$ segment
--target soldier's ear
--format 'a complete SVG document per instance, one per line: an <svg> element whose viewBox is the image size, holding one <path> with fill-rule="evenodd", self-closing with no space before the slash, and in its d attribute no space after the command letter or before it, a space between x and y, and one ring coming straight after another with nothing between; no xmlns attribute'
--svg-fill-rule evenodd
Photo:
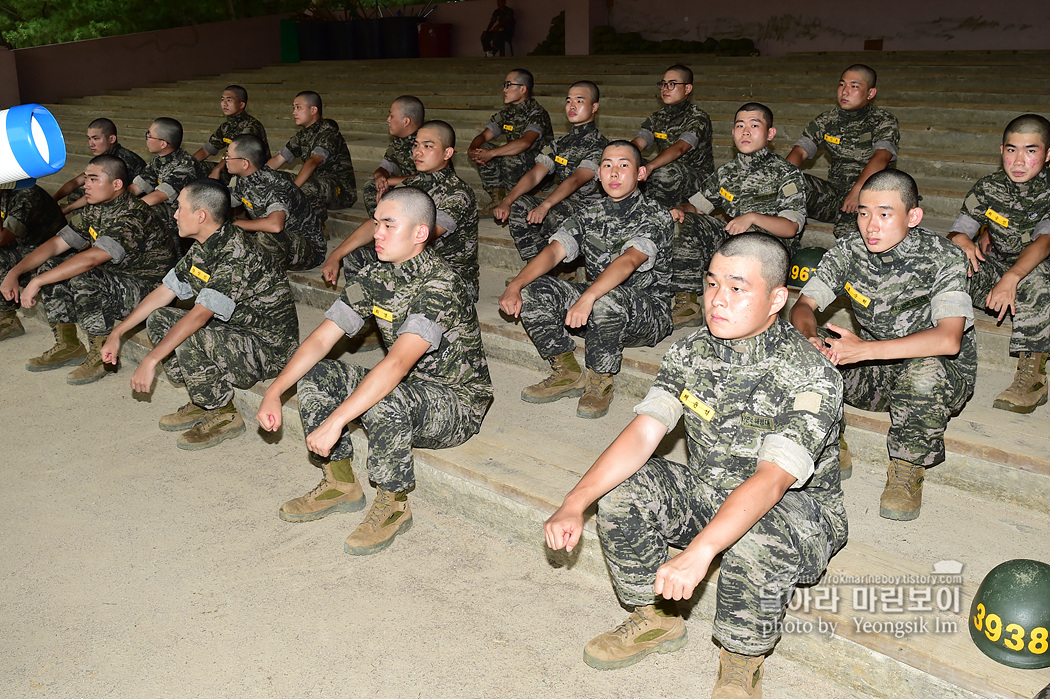
<svg viewBox="0 0 1050 699"><path fill-rule="evenodd" d="M783 309L786 304L789 297L788 289L784 286L779 286L772 291L771 308L770 315L776 315Z"/></svg>
<svg viewBox="0 0 1050 699"><path fill-rule="evenodd" d="M690 83L691 84L686 84L684 89L684 93L687 97L691 93L693 89L693 85Z"/></svg>
<svg viewBox="0 0 1050 699"><path fill-rule="evenodd" d="M107 137L108 144L112 147L118 141L117 137L115 134Z"/></svg>
<svg viewBox="0 0 1050 699"><path fill-rule="evenodd" d="M444 152L444 156L443 157L445 161L449 161L453 157L454 153L454 147L447 147Z"/></svg>
<svg viewBox="0 0 1050 699"><path fill-rule="evenodd" d="M416 245L421 243L425 245L429 240L431 231L429 226L425 224L419 224L416 229L413 241Z"/></svg>
<svg viewBox="0 0 1050 699"><path fill-rule="evenodd" d="M919 225L924 215L923 209L917 206L908 211L908 227L913 228Z"/></svg>
<svg viewBox="0 0 1050 699"><path fill-rule="evenodd" d="M775 128L776 127L768 127L767 136L767 140L773 140L777 132Z"/></svg>
<svg viewBox="0 0 1050 699"><path fill-rule="evenodd" d="M870 88L870 89L867 94L867 100L869 101L874 99L877 92L877 88L875 87Z"/></svg>
<svg viewBox="0 0 1050 699"><path fill-rule="evenodd" d="M642 165L638 167L637 180L640 182L644 181L648 172L646 165Z"/></svg>

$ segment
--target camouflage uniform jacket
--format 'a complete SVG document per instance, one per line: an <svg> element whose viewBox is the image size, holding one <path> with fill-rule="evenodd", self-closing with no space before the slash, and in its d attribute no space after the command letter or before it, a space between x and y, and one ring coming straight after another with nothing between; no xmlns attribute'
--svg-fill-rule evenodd
<svg viewBox="0 0 1050 699"><path fill-rule="evenodd" d="M326 252L327 244L322 227L302 190L286 177L266 165L246 177L238 177L231 184L231 207L243 206L249 219L263 218L277 211L283 211L286 215L283 231L303 237L310 242L315 251Z"/></svg>
<svg viewBox="0 0 1050 699"><path fill-rule="evenodd" d="M385 344L390 347L402 333L412 333L428 341L431 347L409 372L406 379L430 382L448 387L481 419L492 396L492 387L476 311L462 280L439 256L426 247L417 255L399 264L377 261L369 264L347 282L340 297L325 314L351 337L363 327L366 318L374 316Z"/></svg>
<svg viewBox="0 0 1050 699"><path fill-rule="evenodd" d="M23 257L56 234L66 225L66 220L57 202L37 184L30 188L21 190L5 189L0 191L0 227L9 230L16 238L12 244L18 252L19 256Z"/></svg>
<svg viewBox="0 0 1050 699"><path fill-rule="evenodd" d="M808 159L815 157L820 147L825 147L832 159L828 180L840 188L851 188L876 150L888 150L891 155L891 165L896 161L900 136L898 121L890 112L870 104L860 109L848 111L837 108L822 113L808 125L799 139L794 145L803 148Z"/></svg>
<svg viewBox="0 0 1050 699"><path fill-rule="evenodd" d="M689 100L684 100L676 104L667 105L644 120L635 138L643 138L646 150L655 142L659 153L680 140L687 143L692 147L677 160L693 170L702 181L711 176L714 170L712 143L712 127L709 115Z"/></svg>
<svg viewBox="0 0 1050 699"><path fill-rule="evenodd" d="M306 160L313 155L318 155L324 160L316 167L315 173L323 174L345 183L347 189L356 189L356 179L349 149L337 123L333 119L324 118L298 131L279 152L283 159L290 163L299 158Z"/></svg>
<svg viewBox="0 0 1050 699"><path fill-rule="evenodd" d="M492 115L486 127L497 139L505 135L508 143L523 137L529 130L536 133L540 136L522 155L533 158L549 143L553 140L553 127L548 113L532 96L517 105L509 105L502 110Z"/></svg>
<svg viewBox="0 0 1050 699"><path fill-rule="evenodd" d="M1045 170L1039 175L1026 183L1014 183L1001 168L995 173L982 177L972 188L965 199L959 215L949 230L962 232L973 238L985 224L989 227L992 241L990 254L1010 264L1015 263L1020 254L1034 238L1040 235L1050 234L1050 181Z"/></svg>
<svg viewBox="0 0 1050 699"><path fill-rule="evenodd" d="M565 181L579 168L589 168L597 175L602 154L608 140L598 129L593 121L586 124L572 126L569 132L544 147L536 158L536 163L541 164L560 181ZM574 205L585 206L604 196L596 175L593 180L584 184L566 199Z"/></svg>
<svg viewBox="0 0 1050 699"><path fill-rule="evenodd" d="M431 246L463 280L469 290L473 301L477 302L479 291L479 272L478 207L473 189L457 175L450 166L431 173L421 173L411 179L408 184L424 191L431 196L437 209L437 224L447 231L444 235L431 239Z"/></svg>
<svg viewBox="0 0 1050 699"><path fill-rule="evenodd" d="M405 137L393 137L378 167L384 169L392 176L406 177L415 175L417 171L413 157L413 151L415 144L415 133Z"/></svg>
<svg viewBox="0 0 1050 699"><path fill-rule="evenodd" d="M69 224L58 232L65 242L78 251L91 246L99 247L113 258L104 265L110 271L158 284L177 259L176 242L162 220L161 214L125 190L111 202L97 204L89 204L76 213Z"/></svg>
<svg viewBox="0 0 1050 699"><path fill-rule="evenodd" d="M142 174L146 167L146 161L136 153L118 143L113 145L107 154L116 156L121 159L127 166L130 180L134 182L134 179Z"/></svg>
<svg viewBox="0 0 1050 699"><path fill-rule="evenodd" d="M968 291L967 258L962 249L938 234L917 226L895 247L882 253L869 253L859 233L845 237L826 253L801 292L815 301L822 311L843 292L850 297L862 339L879 341L903 337L934 327L940 319L958 317L966 319L960 352L947 360L955 363L961 374L968 375L968 387L972 392L977 362L973 307Z"/></svg>
<svg viewBox="0 0 1050 699"><path fill-rule="evenodd" d="M183 187L190 182L208 176L205 167L188 153L180 148L167 155L158 155L148 164L142 174L134 178L134 184L146 195L156 190L162 192L168 196L167 203L173 212L176 206L176 200Z"/></svg>
<svg viewBox="0 0 1050 699"><path fill-rule="evenodd" d="M674 224L668 211L636 190L624 200L616 201L606 197L583 209L563 223L550 239L561 243L566 253L565 261L570 262L582 253L588 277L593 281L618 257L629 248L637 248L649 258L620 285L626 288L644 291L669 300L671 296L672 244Z"/></svg>
<svg viewBox="0 0 1050 699"><path fill-rule="evenodd" d="M247 134L251 134L260 138L265 145L268 144L265 128L260 121L246 112L235 115L227 116L207 141L202 147L210 156L214 156L229 145L236 136ZM267 159L269 156L269 149L267 145Z"/></svg>
<svg viewBox="0 0 1050 699"><path fill-rule="evenodd" d="M298 319L293 297L286 275L255 243L251 235L228 222L202 243L195 241L188 251L164 277L163 283L183 301L195 297L197 303L212 311L215 318L259 339L265 352L281 362L286 361L297 348L299 336Z"/></svg>
<svg viewBox="0 0 1050 699"><path fill-rule="evenodd" d="M655 418L671 431L684 415L688 446L688 465L703 481L722 491L732 491L756 472L759 460L772 462L797 479L791 487L812 496L830 529L835 550L846 540L847 522L838 468L838 438L843 409L843 388L840 373L787 322L779 319L757 337L740 340L725 340L713 337L705 326L674 344L663 358L655 383L634 412Z"/></svg>

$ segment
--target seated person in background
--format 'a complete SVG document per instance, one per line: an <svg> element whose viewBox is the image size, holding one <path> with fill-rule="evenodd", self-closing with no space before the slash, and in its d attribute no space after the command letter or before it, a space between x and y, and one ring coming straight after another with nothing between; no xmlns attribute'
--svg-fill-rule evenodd
<svg viewBox="0 0 1050 699"><path fill-rule="evenodd" d="M161 117L152 122L146 133L146 148L155 156L140 175L134 178L128 190L133 195L139 197L147 204L158 208L163 222L172 234L177 236L177 227L174 220L174 213L178 194L187 183L206 176L206 167L181 148L183 128L180 122L171 118Z"/></svg>
<svg viewBox="0 0 1050 699"><path fill-rule="evenodd" d="M248 97L246 89L239 85L228 85L221 93L220 106L225 118L206 143L193 154L195 159L202 161L211 156L217 155L230 144L235 137L242 134L252 134L259 138L266 148L266 160L270 157L265 128L260 121L246 112ZM221 159L212 169L208 177L221 180L225 183L229 183L229 175L225 173L225 161Z"/></svg>
<svg viewBox="0 0 1050 699"><path fill-rule="evenodd" d="M115 155L125 162L129 175L133 179L141 174L146 166L145 161L137 154L118 143L116 125L108 118L97 118L90 123L87 130L88 147L93 157L105 154ZM66 205L62 207L62 214L68 214L87 205L83 190L85 178L82 173L64 184L54 195L54 200L59 203L63 197L68 197Z"/></svg>
<svg viewBox="0 0 1050 699"><path fill-rule="evenodd" d="M394 100L390 107L387 122L391 141L371 180L364 184L363 193L366 211L370 217L374 213L377 201L389 189L401 183L416 173L413 155L416 133L425 119L425 111L423 103L415 96L403 95Z"/></svg>
<svg viewBox="0 0 1050 699"><path fill-rule="evenodd" d="M486 57L491 57L500 52L505 42L512 34L515 23L513 9L506 6L506 0L496 0L497 9L493 11L487 26L481 35L481 43Z"/></svg>

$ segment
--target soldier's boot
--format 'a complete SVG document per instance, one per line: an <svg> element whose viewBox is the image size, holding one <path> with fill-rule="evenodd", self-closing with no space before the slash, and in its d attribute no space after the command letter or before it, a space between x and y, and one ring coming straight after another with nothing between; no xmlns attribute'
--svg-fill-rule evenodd
<svg viewBox="0 0 1050 699"><path fill-rule="evenodd" d="M24 335L25 331L16 311L10 311L0 312L0 341Z"/></svg>
<svg viewBox="0 0 1050 699"><path fill-rule="evenodd" d="M283 503L279 509L279 518L288 522L304 522L318 520L330 514L342 512L347 513L358 511L365 506L365 497L360 484L353 473L352 458L323 463L323 477L320 483L311 491L305 495Z"/></svg>
<svg viewBox="0 0 1050 699"><path fill-rule="evenodd" d="M578 403L577 412L578 417L588 419L595 419L600 418L607 414L613 397L614 389L614 374L597 372L589 369L586 385Z"/></svg>
<svg viewBox="0 0 1050 699"><path fill-rule="evenodd" d="M571 351L548 358L552 368L552 374L537 384L528 386L521 391L521 399L526 402L535 403L548 403L567 397L577 397L583 394L586 381L584 374L575 357Z"/></svg>
<svg viewBox="0 0 1050 699"><path fill-rule="evenodd" d="M584 648L584 662L590 666L602 670L618 669L635 664L651 653L669 653L681 649L688 640L684 621L671 602L662 602L657 605L649 605L635 609L626 620L614 628L590 640Z"/></svg>
<svg viewBox="0 0 1050 699"><path fill-rule="evenodd" d="M201 421L207 414L207 409L198 406L191 402L188 402L173 413L167 414L161 417L158 422L160 429L166 431L183 431L192 427Z"/></svg>
<svg viewBox="0 0 1050 699"><path fill-rule="evenodd" d="M1031 413L1037 407L1047 402L1048 390L1046 372L1047 353L1022 352L1019 357L1016 373L1012 385L998 395L993 402L993 408L1019 413Z"/></svg>
<svg viewBox="0 0 1050 699"><path fill-rule="evenodd" d="M850 449L845 437L844 431L840 433L839 446L840 480L845 480L850 478L852 474L852 459Z"/></svg>
<svg viewBox="0 0 1050 699"><path fill-rule="evenodd" d="M177 439L177 446L182 449L189 450L198 450L216 446L223 441L239 436L245 432L245 423L231 400L227 405L217 408L207 410L201 420Z"/></svg>
<svg viewBox="0 0 1050 699"><path fill-rule="evenodd" d="M712 699L761 699L762 693L762 667L764 660L764 655L754 656L743 655L730 652L722 648L720 651L718 677L712 694Z"/></svg>
<svg viewBox="0 0 1050 699"><path fill-rule="evenodd" d="M682 292L676 292L671 312L672 319L675 329L686 327L694 327L703 323L703 310L696 293Z"/></svg>
<svg viewBox="0 0 1050 699"><path fill-rule="evenodd" d="M364 520L345 541L344 549L347 554L358 556L369 555L383 550L390 546L397 535L408 531L412 524L412 517L406 492L397 493L378 488L376 497L369 512Z"/></svg>
<svg viewBox="0 0 1050 699"><path fill-rule="evenodd" d="M489 203L479 210L479 216L490 216L506 196L506 189L502 188L489 188L485 190L490 198Z"/></svg>
<svg viewBox="0 0 1050 699"><path fill-rule="evenodd" d="M95 382L104 377L108 370L101 356L101 349L108 336L102 336L89 336L88 352L81 364L67 375L66 382L71 385L82 385ZM113 367L114 372L117 367Z"/></svg>
<svg viewBox="0 0 1050 699"><path fill-rule="evenodd" d="M916 519L920 514L925 467L915 465L896 458L890 458L886 485L881 497L880 516L891 520L908 521Z"/></svg>
<svg viewBox="0 0 1050 699"><path fill-rule="evenodd" d="M41 355L29 359L26 363L26 369L33 372L53 370L71 364L79 364L87 354L87 350L81 343L77 335L76 325L72 323L60 323L53 327L53 332L56 340L55 344Z"/></svg>

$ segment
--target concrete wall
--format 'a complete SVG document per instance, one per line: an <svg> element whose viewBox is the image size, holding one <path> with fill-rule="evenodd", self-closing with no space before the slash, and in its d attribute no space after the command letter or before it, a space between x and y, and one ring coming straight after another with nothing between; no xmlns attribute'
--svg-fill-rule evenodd
<svg viewBox="0 0 1050 699"><path fill-rule="evenodd" d="M0 48L0 110L21 104L15 56L13 52L5 48Z"/></svg>
<svg viewBox="0 0 1050 699"><path fill-rule="evenodd" d="M496 7L496 0L472 0L465 2L446 3L433 6L433 11L426 21L453 24L452 55L458 57L484 56L479 37L487 25L492 12ZM567 5L586 3L586 0L508 0L508 4L514 11L516 25L513 37L515 55L522 56L534 49L547 36L552 18L565 9Z"/></svg>

